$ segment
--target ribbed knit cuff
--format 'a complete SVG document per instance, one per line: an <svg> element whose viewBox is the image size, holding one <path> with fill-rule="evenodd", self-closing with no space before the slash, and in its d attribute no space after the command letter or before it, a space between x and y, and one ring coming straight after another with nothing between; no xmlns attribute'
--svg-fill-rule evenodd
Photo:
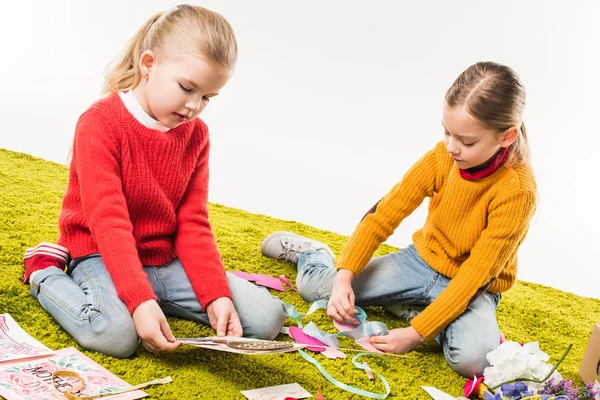
<svg viewBox="0 0 600 400"><path fill-rule="evenodd" d="M157 298L149 284L147 285L138 285L135 287L120 295L121 300L127 305L130 314L132 314L136 307L142 303L146 301L151 299L156 300Z"/></svg>
<svg viewBox="0 0 600 400"><path fill-rule="evenodd" d="M201 293L195 292L198 298L201 306L204 311L206 311L206 306L211 302L219 298L223 297L227 297L233 301L233 298L228 285L220 286L205 287L206 290Z"/></svg>

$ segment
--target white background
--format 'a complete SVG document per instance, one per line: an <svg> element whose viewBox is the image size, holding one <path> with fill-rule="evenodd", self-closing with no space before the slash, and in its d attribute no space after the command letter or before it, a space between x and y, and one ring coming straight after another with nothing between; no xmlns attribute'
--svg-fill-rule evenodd
<svg viewBox="0 0 600 400"><path fill-rule="evenodd" d="M200 4L223 14L235 28L240 48L239 61L234 77L203 115L212 132L210 201L283 219L294 220L348 235L365 212L382 197L420 156L442 138L440 120L444 93L461 71L478 60L492 60L510 65L521 75L528 92L528 106L525 117L540 194L539 210L520 252L520 278L599 299L600 259L600 170L597 158L600 146L597 115L600 108L600 4L596 1L441 1L419 2L381 1L206 1ZM178 4L172 1L19 1L2 3L0 30L0 146L65 164L77 118L98 97L106 64L120 53L123 46L149 16ZM426 218L423 206L402 224L388 243L404 247Z"/></svg>

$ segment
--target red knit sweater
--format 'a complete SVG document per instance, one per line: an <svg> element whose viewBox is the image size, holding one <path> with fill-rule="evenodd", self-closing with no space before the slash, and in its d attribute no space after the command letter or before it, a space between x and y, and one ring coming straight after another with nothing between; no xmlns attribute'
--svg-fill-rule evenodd
<svg viewBox="0 0 600 400"><path fill-rule="evenodd" d="M145 127L130 114L116 93L94 103L82 116L77 123L68 185L59 219L59 244L68 248L73 258L100 253L121 299L131 312L142 302L156 298L141 265L163 266L179 256L196 295L204 309L208 303L220 297L231 297L223 265L208 219L207 210L209 137L207 126L197 118L165 133Z"/></svg>

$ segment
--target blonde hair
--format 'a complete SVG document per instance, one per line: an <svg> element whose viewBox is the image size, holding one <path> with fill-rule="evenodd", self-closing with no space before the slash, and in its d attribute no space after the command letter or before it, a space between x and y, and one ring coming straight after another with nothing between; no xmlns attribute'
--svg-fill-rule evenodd
<svg viewBox="0 0 600 400"><path fill-rule="evenodd" d="M234 69L237 58L237 42L232 28L225 18L216 12L198 6L184 5L179 5L170 11L158 13L148 19L128 43L122 55L109 65L102 92L106 94L136 88L141 80L141 73L139 64L141 55L147 50L152 50L159 57L165 57L174 56L183 52L203 58L207 61L223 69L223 72L230 72Z"/></svg>
<svg viewBox="0 0 600 400"><path fill-rule="evenodd" d="M517 138L510 148L507 165L529 164L530 160L529 146L525 126L522 119L526 101L526 93L525 88L519 77L510 67L492 62L479 62L467 68L454 82L447 92L445 98L447 106L451 108L464 106L469 114L476 118L483 127L495 131L497 136L511 127L515 127L519 130Z"/></svg>

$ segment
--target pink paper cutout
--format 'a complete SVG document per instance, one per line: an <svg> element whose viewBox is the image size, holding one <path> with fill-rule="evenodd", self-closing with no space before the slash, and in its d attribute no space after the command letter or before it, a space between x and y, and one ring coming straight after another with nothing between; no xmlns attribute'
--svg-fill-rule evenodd
<svg viewBox="0 0 600 400"><path fill-rule="evenodd" d="M324 399L321 393L318 391L316 395L316 400L324 400Z"/></svg>
<svg viewBox="0 0 600 400"><path fill-rule="evenodd" d="M311 344L316 345L325 346L325 344L318 340L304 333L302 329L294 326L290 326L289 329L290 335L297 343L302 344L309 345ZM325 347L313 347L307 346L306 349L315 352L323 352L325 349Z"/></svg>
<svg viewBox="0 0 600 400"><path fill-rule="evenodd" d="M285 275L280 275L279 278L284 284L288 286L292 289L297 292L298 291L289 281L286 277Z"/></svg>
<svg viewBox="0 0 600 400"><path fill-rule="evenodd" d="M321 354L330 359L335 359L339 358L344 359L347 357L346 354L339 350L334 348L328 348L324 350L326 351L322 351Z"/></svg>
<svg viewBox="0 0 600 400"><path fill-rule="evenodd" d="M266 287L280 291L285 292L285 290L280 280L279 279L268 275L260 274L252 274L256 284L262 286Z"/></svg>
<svg viewBox="0 0 600 400"><path fill-rule="evenodd" d="M336 321L337 320L333 320L333 323L336 328L341 332L350 331L354 330L355 328L359 326L359 324L352 324L348 322L341 323Z"/></svg>
<svg viewBox="0 0 600 400"><path fill-rule="evenodd" d="M355 341L358 345L362 347L366 350L372 352L379 353L383 353L383 352L374 347L370 342L368 336L366 336L362 338Z"/></svg>
<svg viewBox="0 0 600 400"><path fill-rule="evenodd" d="M237 271L228 271L232 274L240 278L250 281L254 281L256 279L250 274L245 272Z"/></svg>

